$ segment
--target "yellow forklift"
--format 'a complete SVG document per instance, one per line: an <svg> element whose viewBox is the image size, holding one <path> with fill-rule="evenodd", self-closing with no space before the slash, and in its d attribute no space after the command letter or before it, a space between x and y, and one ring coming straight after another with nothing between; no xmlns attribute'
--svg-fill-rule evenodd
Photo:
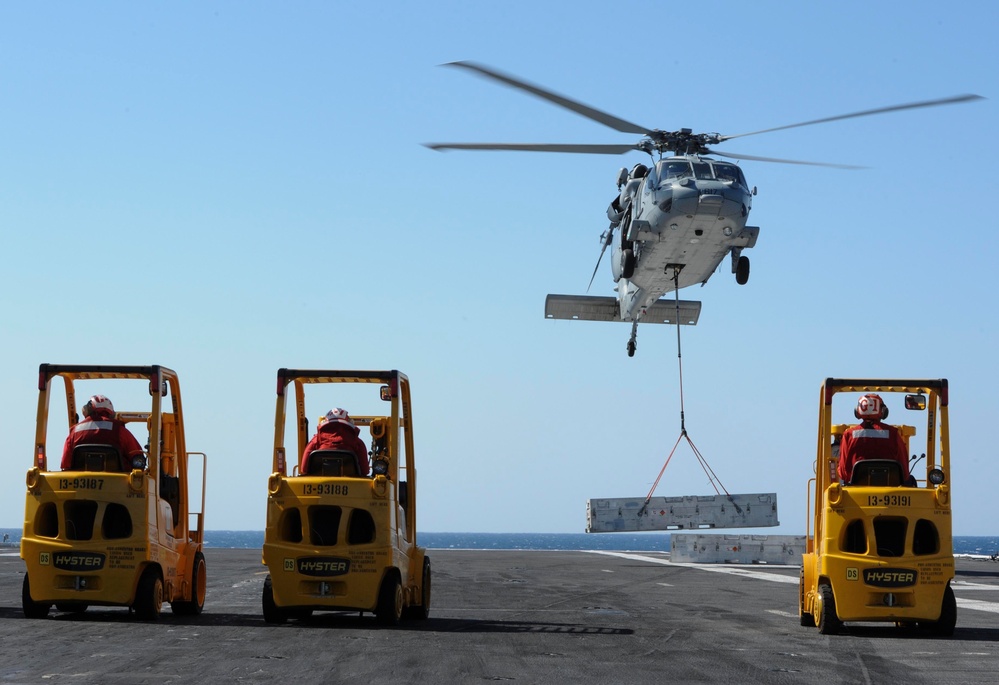
<svg viewBox="0 0 999 685"><path fill-rule="evenodd" d="M410 381L399 371L280 370L277 374L277 396L272 471L268 481L266 525L262 557L268 569L262 596L263 615L268 624L306 618L316 610L372 612L380 624L395 625L403 618L427 619L431 601L431 565L424 549L416 544L416 512L417 494ZM306 408L306 389L325 384L338 384L333 393L351 391L370 398L373 407L388 405L379 415L352 415L357 429L367 428L370 435L371 474L360 473L353 453L336 450L311 451L306 476L299 473L301 459L310 438ZM294 387L293 423L297 442L289 451L285 444L289 388Z"/></svg>
<svg viewBox="0 0 999 685"><path fill-rule="evenodd" d="M53 606L61 612L83 612L90 606L127 606L142 620L158 619L164 602L169 602L175 614L194 615L202 612L206 593L206 567L203 550L206 455L187 452L179 382L176 372L161 366L40 365L34 461L26 476L27 494L20 554L27 567L22 590L22 610L27 618L45 618ZM55 464L49 465L49 401L54 379L60 379L65 396L69 432L81 423L76 410L79 385L95 386L113 396L127 395L136 404L148 392L152 402L148 409L110 412L132 432L146 432L149 444L138 454L122 455L115 446L99 443L70 445L60 470L63 433L54 426ZM109 417L102 416L105 429L113 425ZM189 492L200 483L200 492Z"/></svg>
<svg viewBox="0 0 999 685"><path fill-rule="evenodd" d="M952 532L947 380L890 380L826 378L820 393L816 475L810 480L806 551L800 576L799 613L801 626L816 626L823 635L840 632L844 622L888 622L946 636L953 635L957 616L956 600L950 584L954 577ZM844 393L851 393L851 403L866 392L900 399L903 408L925 416L925 434L920 442L916 426L895 424L910 455L918 445L923 454L910 457L911 477L907 483L897 461L872 458L858 460L845 483L838 477L839 444L844 433L852 424L834 424L833 399Z"/></svg>

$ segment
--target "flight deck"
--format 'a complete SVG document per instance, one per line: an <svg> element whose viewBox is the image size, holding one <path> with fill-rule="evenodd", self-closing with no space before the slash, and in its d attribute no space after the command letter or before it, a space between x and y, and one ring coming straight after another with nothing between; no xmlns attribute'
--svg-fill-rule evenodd
<svg viewBox="0 0 999 685"><path fill-rule="evenodd" d="M664 552L427 550L435 568L433 601L427 621L404 621L397 627L380 627L373 615L325 613L275 626L264 622L259 601L266 573L259 550L207 549L208 589L203 615L177 616L166 610L158 622L140 622L125 608L92 607L82 614L55 612L40 620L23 619L19 598L24 567L15 550L0 555L0 638L4 646L0 682L101 683L239 682L417 683L426 682L599 683L674 682L687 683L994 683L999 669L999 562L958 557L954 587L958 603L957 627L952 638L936 638L882 624L850 626L843 635L826 636L797 622L799 566L739 565L672 563Z"/></svg>

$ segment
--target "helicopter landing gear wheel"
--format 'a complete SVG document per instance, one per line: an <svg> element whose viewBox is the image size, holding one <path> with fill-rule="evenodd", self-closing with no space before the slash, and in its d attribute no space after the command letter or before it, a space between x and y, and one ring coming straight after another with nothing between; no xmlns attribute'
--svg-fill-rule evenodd
<svg viewBox="0 0 999 685"><path fill-rule="evenodd" d="M736 280L739 285L744 285L748 282L750 273L750 262L748 257L744 256L740 256L737 262L736 271Z"/></svg>
<svg viewBox="0 0 999 685"><path fill-rule="evenodd" d="M622 277L626 279L630 279L634 273L637 261L633 249L627 248L622 251Z"/></svg>
<svg viewBox="0 0 999 685"><path fill-rule="evenodd" d="M635 353L637 346L635 340L629 340L627 347L627 352L629 357L633 357Z"/></svg>
<svg viewBox="0 0 999 685"><path fill-rule="evenodd" d="M632 327L631 336L627 344L627 352L629 357L633 357L637 348L637 327L638 321L634 322Z"/></svg>

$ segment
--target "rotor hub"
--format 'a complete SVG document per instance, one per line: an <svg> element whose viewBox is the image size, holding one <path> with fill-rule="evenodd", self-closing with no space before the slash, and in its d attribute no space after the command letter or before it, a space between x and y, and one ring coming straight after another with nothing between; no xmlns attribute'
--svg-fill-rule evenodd
<svg viewBox="0 0 999 685"><path fill-rule="evenodd" d="M708 154L712 152L706 146L719 143L723 137L716 133L693 133L692 129L684 128L676 131L653 130L640 144L641 149L650 152L654 150L660 153L671 152L678 154Z"/></svg>

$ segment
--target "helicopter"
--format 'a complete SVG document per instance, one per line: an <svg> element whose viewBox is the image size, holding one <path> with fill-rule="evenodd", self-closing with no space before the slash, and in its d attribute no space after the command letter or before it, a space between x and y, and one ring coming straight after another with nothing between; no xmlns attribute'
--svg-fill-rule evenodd
<svg viewBox="0 0 999 685"><path fill-rule="evenodd" d="M623 133L638 134L643 138L632 144L426 143L427 148L440 151L455 150L524 151L617 155L639 150L651 156L650 164L635 164L631 169L621 168L616 177L617 193L606 211L610 224L601 236L602 247L590 282L591 286L607 248L611 248L611 268L618 296L612 297L548 294L545 307L545 318L629 322L633 325L626 349L630 358L637 350L637 329L639 322L695 325L700 315L701 302L678 299L678 290L698 284L703 286L728 256L737 284L748 283L751 261L742 251L755 247L760 227L746 225L757 188L750 187L739 165L706 155L745 160L855 169L864 167L737 154L709 148L731 139L862 116L983 99L977 95L967 95L889 106L733 135L694 132L689 127L667 132L638 125L477 62L459 61L442 65L464 69L526 92ZM674 300L661 296L676 291Z"/></svg>

